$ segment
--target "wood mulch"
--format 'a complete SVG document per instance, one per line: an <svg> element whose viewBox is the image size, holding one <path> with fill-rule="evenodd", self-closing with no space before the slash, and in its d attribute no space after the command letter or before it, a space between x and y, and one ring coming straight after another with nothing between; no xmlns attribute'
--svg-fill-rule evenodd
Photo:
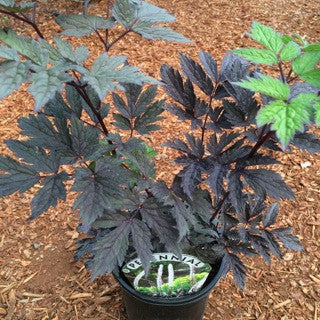
<svg viewBox="0 0 320 320"><path fill-rule="evenodd" d="M75 230L77 218L71 209L74 195L70 195L66 203L62 203L35 221L25 222L30 213L29 206L32 192L26 194L9 196L0 200L0 319L35 320L103 320L125 320L120 290L113 277L105 276L92 283L82 261L75 263L73 259L74 242L82 236ZM281 225L293 227L303 243L305 251L300 253L286 252L283 261L273 260L271 267L266 266L260 259L248 260L249 274L245 291L241 291L235 287L230 276L223 278L211 295L204 319L248 319L315 320L320 319L320 252L319 247L320 207L320 160L318 155L311 155L296 149L280 157L284 165L278 168L285 179L296 193L297 201L282 201L281 206ZM194 45L144 41L135 35L130 35L115 48L113 53L129 55L131 63L142 67L144 71L156 77L163 62L178 67L177 52L182 52L196 58L198 50L206 50L219 60L228 50L253 44L245 35L253 20L270 25L281 32L298 33L313 41L320 39L320 0L206 0L202 1L186 0L151 0L154 4L164 7L177 17L174 28L195 41ZM1 102L0 136L2 141L9 138L18 138L17 119L32 112L32 100L24 87ZM152 135L151 142L160 152L156 160L161 177L170 179L177 169L172 163L174 155L170 150L158 147L166 140L178 135L188 128L186 124L176 122L174 117L168 114L168 118L163 124L164 129ZM59 27L52 22L52 14L54 10L61 12L78 12L82 10L80 3L74 0L39 0L41 11L40 26L49 36L59 31ZM94 57L103 49L94 37L84 37L85 42ZM90 9L92 13L99 12L106 1L92 1L94 7ZM20 31L30 35L31 30L20 24L14 24ZM0 18L0 24L10 26L14 23ZM8 152L3 142L0 147L1 153Z"/></svg>

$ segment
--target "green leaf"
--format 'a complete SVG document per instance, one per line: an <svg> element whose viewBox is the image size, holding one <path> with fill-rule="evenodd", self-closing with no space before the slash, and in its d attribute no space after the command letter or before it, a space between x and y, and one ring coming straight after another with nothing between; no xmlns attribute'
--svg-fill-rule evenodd
<svg viewBox="0 0 320 320"><path fill-rule="evenodd" d="M276 32L270 27L269 27L257 22L253 22L252 25L250 37L260 43L264 46L269 49L276 54L278 54L282 48L283 46L282 36L281 34Z"/></svg>
<svg viewBox="0 0 320 320"><path fill-rule="evenodd" d="M294 40L293 37L292 37L288 35L283 35L282 38L282 40L284 44L288 44L290 42Z"/></svg>
<svg viewBox="0 0 320 320"><path fill-rule="evenodd" d="M301 107L301 100L297 98L292 100L289 104L279 100L273 101L268 105L259 111L257 117L257 124L261 126L268 123L272 123L271 128L276 131L277 136L282 144L284 148L289 144L290 140L294 135L298 131L304 131L304 124L310 122L310 115L308 110L305 106Z"/></svg>
<svg viewBox="0 0 320 320"><path fill-rule="evenodd" d="M192 43L192 41L191 40L176 32L168 28L160 26L153 26L151 23L147 22L140 22L135 24L132 28L132 30L144 37L144 38L152 40L157 39L162 40L179 42Z"/></svg>
<svg viewBox="0 0 320 320"><path fill-rule="evenodd" d="M7 156L6 157L0 156L0 169L8 173L9 174L0 174L0 196L2 197L13 193L19 191L20 194L26 191L32 187L40 180L40 176L37 171L30 167L19 163L19 162Z"/></svg>
<svg viewBox="0 0 320 320"><path fill-rule="evenodd" d="M317 65L320 60L320 52L316 51L308 51L310 52L305 52L304 54L297 57L292 63L292 68L293 70L296 74L301 75L311 70Z"/></svg>
<svg viewBox="0 0 320 320"><path fill-rule="evenodd" d="M145 82L153 83L158 84L158 81L154 79L139 72L137 67L130 66L124 64L127 58L126 56L111 56L109 57L107 53L103 53L94 61L91 72L84 75L84 80L88 82L93 88L96 92L101 100L104 100L105 96L108 92L112 91L118 88L122 89L122 86L118 83L133 83L141 85Z"/></svg>
<svg viewBox="0 0 320 320"><path fill-rule="evenodd" d="M315 122L319 127L320 125L320 103L314 106L315 112Z"/></svg>
<svg viewBox="0 0 320 320"><path fill-rule="evenodd" d="M38 65L45 66L47 65L49 56L47 51L36 41L30 38L25 37L17 35L14 30L8 29L0 29L0 40L2 41L10 47L14 49L19 53L25 57L28 58Z"/></svg>
<svg viewBox="0 0 320 320"><path fill-rule="evenodd" d="M288 84L284 83L279 80L266 75L261 74L259 79L253 78L248 78L248 80L244 80L240 82L235 82L234 84L252 91L261 93L280 100L286 100L289 96L290 92L290 88Z"/></svg>
<svg viewBox="0 0 320 320"><path fill-rule="evenodd" d="M60 71L59 69L52 68L47 70L42 69L37 72L32 74L31 78L32 84L29 86L29 90L32 94L35 100L35 104L34 111L36 112L40 110L50 99L54 98L56 92L63 90L63 83L72 80L71 76L65 73Z"/></svg>
<svg viewBox="0 0 320 320"><path fill-rule="evenodd" d="M300 53L301 52L300 47L296 42L292 41L291 41L283 48L280 54L280 59L283 61L289 61L295 59Z"/></svg>
<svg viewBox="0 0 320 320"><path fill-rule="evenodd" d="M65 186L63 182L64 181L69 179L68 174L63 170L61 173L51 176L46 177L41 184L42 187L36 194L33 198L31 204L31 209L32 213L28 220L32 220L36 218L51 207L56 207L58 199L66 200L66 191Z"/></svg>
<svg viewBox="0 0 320 320"><path fill-rule="evenodd" d="M69 14L67 15L60 15L56 18L56 22L65 30L61 34L68 36L75 36L79 37L88 35L100 29L108 29L114 27L115 19L111 18L106 19L99 16L91 15L85 15Z"/></svg>
<svg viewBox="0 0 320 320"><path fill-rule="evenodd" d="M305 81L314 86L320 88L320 69L314 69L309 71L308 71L300 75L300 79L301 78Z"/></svg>
<svg viewBox="0 0 320 320"><path fill-rule="evenodd" d="M314 43L313 43L304 47L303 50L304 51L320 51L320 42L316 42Z"/></svg>
<svg viewBox="0 0 320 320"><path fill-rule="evenodd" d="M271 51L267 49L246 48L242 49L239 49L233 50L233 53L253 62L259 64L259 63L264 64L272 65L278 62L277 56Z"/></svg>
<svg viewBox="0 0 320 320"><path fill-rule="evenodd" d="M29 76L29 64L27 60L27 62L13 61L5 61L0 63L0 84L1 82L0 91L0 99L1 99L12 93L14 91L18 89L22 83L28 80Z"/></svg>

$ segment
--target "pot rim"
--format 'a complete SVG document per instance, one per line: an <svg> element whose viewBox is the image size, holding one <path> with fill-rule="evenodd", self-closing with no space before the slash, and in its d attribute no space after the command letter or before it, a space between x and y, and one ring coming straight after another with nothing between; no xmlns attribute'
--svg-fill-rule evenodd
<svg viewBox="0 0 320 320"><path fill-rule="evenodd" d="M149 303L155 305L181 305L191 302L196 302L201 299L205 296L209 294L210 292L216 285L223 275L224 269L223 263L221 259L218 264L212 265L214 267L218 270L214 276L210 280L206 282L204 286L201 290L197 292L192 294L179 297L171 297L167 298L159 297L154 297L143 294L137 291L130 285L127 282L123 277L122 271L117 273L119 274L113 273L113 275L121 286L123 290L125 290L128 294L132 295L137 299L141 301Z"/></svg>

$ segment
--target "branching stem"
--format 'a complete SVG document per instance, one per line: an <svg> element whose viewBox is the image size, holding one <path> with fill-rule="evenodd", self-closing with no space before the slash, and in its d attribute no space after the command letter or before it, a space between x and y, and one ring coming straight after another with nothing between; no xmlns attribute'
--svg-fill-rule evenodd
<svg viewBox="0 0 320 320"><path fill-rule="evenodd" d="M16 19L28 24L34 29L40 38L44 39L44 36L34 21L30 20L31 19L26 16L21 16L15 13L13 13L3 9L0 9L0 13L5 14L11 16Z"/></svg>

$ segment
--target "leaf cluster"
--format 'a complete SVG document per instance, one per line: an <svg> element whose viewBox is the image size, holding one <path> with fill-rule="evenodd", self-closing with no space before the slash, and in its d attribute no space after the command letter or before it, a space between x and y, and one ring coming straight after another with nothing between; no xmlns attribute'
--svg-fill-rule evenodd
<svg viewBox="0 0 320 320"><path fill-rule="evenodd" d="M141 0L116 0L108 3L106 16L88 14L88 1L84 1L84 14L61 14L56 17L57 24L63 29L62 35L69 37L93 36L98 38L105 50L89 65L89 50L83 45L74 48L70 42L55 35L52 41L46 40L36 24L35 16L27 16L24 12L32 8L36 12L35 3L17 4L12 0L0 0L0 9L32 26L40 38L33 39L20 35L9 29L0 29L0 80L3 84L0 89L0 99L18 89L22 83L27 83L35 101L34 113L18 120L23 140L6 140L7 147L14 153L14 157L0 156L0 196L6 196L16 192L23 193L34 187L35 193L31 202L31 219L36 218L67 197L68 192L76 193L73 209L79 213L79 229L88 235L78 243L76 258L86 257L93 279L105 273L114 272L133 255L138 255L147 273L153 252L166 250L179 255L183 252L192 252L212 262L222 261L223 275L232 270L236 284L244 288L246 269L241 259L243 255L260 255L270 264L272 254L282 258L281 246L294 250L302 250L298 238L292 234L292 229L275 227L279 209L276 203L266 207L266 199L294 199L294 194L281 176L269 165L280 165L273 155L291 145L313 153L320 151L320 140L309 132L311 124L320 122L319 80L319 43L310 44L298 36L284 36L257 22L253 23L250 36L261 44L263 48L238 49L226 55L219 66L215 59L207 52L201 51L198 61L180 53L181 72L167 65L162 66L159 81L140 72L138 68L129 64L125 56L109 55L110 48L130 33L136 33L147 39L189 42L187 38L162 25L173 21L174 17L162 9ZM175 161L180 168L171 185L157 178L154 160L155 150L146 143L148 136L161 127L156 122L164 119L161 115L165 109L183 121L190 122L190 131L167 142L166 146L177 150L179 154ZM257 63L279 67L279 78L272 78L257 67ZM162 86L170 98L170 103L157 99L157 84ZM122 28L123 32L118 38L110 39L112 28ZM261 94L262 104L256 100L256 92ZM290 68L287 74L283 70Z"/></svg>

